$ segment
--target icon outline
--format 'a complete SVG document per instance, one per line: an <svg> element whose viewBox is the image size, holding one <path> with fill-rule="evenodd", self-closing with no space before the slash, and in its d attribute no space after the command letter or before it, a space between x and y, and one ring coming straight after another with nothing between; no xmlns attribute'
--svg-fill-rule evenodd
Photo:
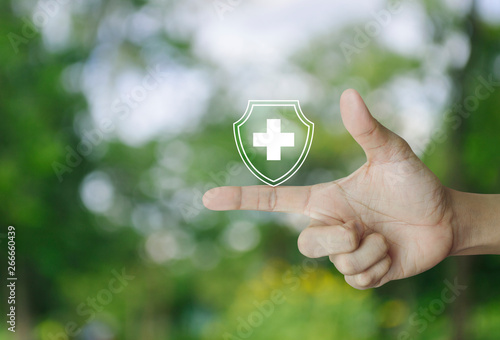
<svg viewBox="0 0 500 340"><path fill-rule="evenodd" d="M233 123L233 133L238 152L243 162L250 172L262 182L272 187L275 187L290 179L301 167L305 161L309 153L312 144L314 132L314 123L307 118L302 111L300 105L299 100L249 100L245 112L242 117ZM274 180L262 174L251 161L244 148L241 138L240 127L250 118L254 106L287 106L294 107L295 112L300 121L307 127L307 132L306 141L299 158L292 167L285 174Z"/></svg>

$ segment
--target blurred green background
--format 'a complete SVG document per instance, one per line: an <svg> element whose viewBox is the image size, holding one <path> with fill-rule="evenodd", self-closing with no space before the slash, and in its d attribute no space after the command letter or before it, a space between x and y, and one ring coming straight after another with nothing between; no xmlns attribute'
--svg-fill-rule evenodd
<svg viewBox="0 0 500 340"><path fill-rule="evenodd" d="M0 1L0 204L1 294L2 317L0 339L72 339L93 340L134 339L499 339L500 330L500 258L492 256L450 258L426 273L373 290L359 291L350 288L328 260L306 261L296 249L296 237L308 222L299 216L248 212L213 213L201 206L202 192L217 185L250 185L259 182L241 163L232 134L232 123L242 117L249 99L298 99L306 116L316 124L316 134L307 161L287 185L307 185L345 177L364 162L364 155L342 126L338 105L341 92L350 87L358 89L379 121L403 136L445 184L459 190L486 193L500 193L500 91L495 79L500 79L500 2L494 0L470 1L335 1L142 0ZM16 226L17 320L16 333L7 332L6 237L8 225ZM456 281L468 288L453 295L447 286ZM455 299L442 299L443 290Z"/></svg>

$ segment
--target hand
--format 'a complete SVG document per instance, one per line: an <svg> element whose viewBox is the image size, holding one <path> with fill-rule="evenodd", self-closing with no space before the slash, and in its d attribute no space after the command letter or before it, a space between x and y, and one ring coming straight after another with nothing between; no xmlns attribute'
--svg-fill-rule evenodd
<svg viewBox="0 0 500 340"><path fill-rule="evenodd" d="M419 159L403 139L387 129L373 118L358 93L351 89L343 93L340 103L343 124L366 154L367 162L350 176L332 182L305 187L276 187L260 186L215 188L206 193L203 200L206 207L213 210L253 210L301 213L311 218L311 223L300 235L298 241L299 250L306 256L314 258L327 256L340 272L345 275L346 282L356 289L378 287L390 281L413 276L433 267L450 254L454 245L454 233L452 228L453 212L450 192Z"/></svg>

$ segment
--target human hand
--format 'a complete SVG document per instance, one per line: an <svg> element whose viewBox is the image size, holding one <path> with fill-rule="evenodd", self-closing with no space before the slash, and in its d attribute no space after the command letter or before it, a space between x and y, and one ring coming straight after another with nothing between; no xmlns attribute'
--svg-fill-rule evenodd
<svg viewBox="0 0 500 340"><path fill-rule="evenodd" d="M430 269L450 254L454 247L453 213L450 190L443 186L438 179L420 160L403 139L387 129L373 118L358 93L351 89L343 93L340 103L343 124L366 154L367 162L349 176L332 182L303 187L271 187L267 186L223 187L212 189L205 194L203 201L206 207L213 210L253 210L300 213L311 217L310 225L298 237L298 249L306 256L313 258L327 256L340 272L345 275L346 282L356 289L378 287L390 281L409 277Z"/></svg>

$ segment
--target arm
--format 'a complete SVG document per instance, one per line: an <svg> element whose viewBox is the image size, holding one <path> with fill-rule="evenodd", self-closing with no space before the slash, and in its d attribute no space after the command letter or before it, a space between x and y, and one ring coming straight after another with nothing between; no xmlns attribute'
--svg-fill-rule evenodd
<svg viewBox="0 0 500 340"><path fill-rule="evenodd" d="M448 189L452 200L454 215L453 221L454 239L454 245L450 255L500 254L500 195L490 195L467 193Z"/></svg>

